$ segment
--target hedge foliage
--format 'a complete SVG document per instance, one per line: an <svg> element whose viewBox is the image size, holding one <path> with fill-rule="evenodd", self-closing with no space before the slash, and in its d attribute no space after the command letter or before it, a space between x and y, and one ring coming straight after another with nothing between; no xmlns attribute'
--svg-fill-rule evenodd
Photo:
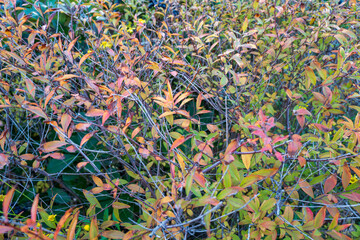
<svg viewBox="0 0 360 240"><path fill-rule="evenodd" d="M28 1L0 0L0 175L0 199L3 204L0 226L1 239L307 239L359 239L360 235L360 111L359 38L360 32L359 5L353 0L339 4L333 1L258 0L254 1L198 0L165 1L148 9L149 0L115 3L105 0Z"/></svg>

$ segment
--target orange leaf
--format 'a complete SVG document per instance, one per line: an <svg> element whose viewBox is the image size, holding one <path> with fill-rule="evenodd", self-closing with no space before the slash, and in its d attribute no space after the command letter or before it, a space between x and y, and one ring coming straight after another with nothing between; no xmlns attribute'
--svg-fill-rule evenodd
<svg viewBox="0 0 360 240"><path fill-rule="evenodd" d="M350 169L345 161L343 168L342 179L342 184L344 189L346 189L350 182L351 178L351 173Z"/></svg>
<svg viewBox="0 0 360 240"><path fill-rule="evenodd" d="M143 194L145 193L145 190L138 185L136 184L129 184L127 187L133 192L137 192Z"/></svg>
<svg viewBox="0 0 360 240"><path fill-rule="evenodd" d="M126 209L131 207L132 206L119 202L115 202L112 204L113 208L118 209Z"/></svg>
<svg viewBox="0 0 360 240"><path fill-rule="evenodd" d="M314 198L314 194L312 188L310 184L304 180L300 179L299 184L300 188L308 195L313 198Z"/></svg>
<svg viewBox="0 0 360 240"><path fill-rule="evenodd" d="M71 213L73 210L71 207L70 210L69 208L61 218L57 225L56 230L54 233L54 238L55 240L57 239L57 235L58 235L61 229L71 214Z"/></svg>
<svg viewBox="0 0 360 240"><path fill-rule="evenodd" d="M100 109L93 109L95 108L91 109L84 115L91 117L103 116L103 115L105 111Z"/></svg>
<svg viewBox="0 0 360 240"><path fill-rule="evenodd" d="M94 182L97 186L102 187L103 185L103 184L102 180L98 177L94 175L92 175L92 178Z"/></svg>
<svg viewBox="0 0 360 240"><path fill-rule="evenodd" d="M21 157L19 158L26 160L32 160L36 157L32 154L23 154L19 156Z"/></svg>
<svg viewBox="0 0 360 240"><path fill-rule="evenodd" d="M315 217L314 222L314 227L317 229L323 226L325 218L326 212L326 207L324 207L326 206L322 207Z"/></svg>
<svg viewBox="0 0 360 240"><path fill-rule="evenodd" d="M336 175L332 175L325 181L324 188L324 193L326 194L332 190L336 185L337 182Z"/></svg>
<svg viewBox="0 0 360 240"><path fill-rule="evenodd" d="M31 212L31 219L32 225L30 226L35 226L36 222L37 211L39 199L39 194L37 194L32 205Z"/></svg>
<svg viewBox="0 0 360 240"><path fill-rule="evenodd" d="M94 53L92 51L87 53L80 59L79 64L79 69L80 67L85 60L91 55Z"/></svg>
<svg viewBox="0 0 360 240"><path fill-rule="evenodd" d="M67 240L71 240L75 239L75 232L78 220L78 217L80 212L78 210L74 216L71 223L69 228L67 232L68 232L67 235Z"/></svg>
<svg viewBox="0 0 360 240"><path fill-rule="evenodd" d="M159 204L163 205L161 204L166 204L174 200L169 196L167 196L161 199L161 203Z"/></svg>
<svg viewBox="0 0 360 240"><path fill-rule="evenodd" d="M62 115L61 120L61 124L64 131L66 132L69 125L70 125L72 118L70 115L65 113L65 114Z"/></svg>
<svg viewBox="0 0 360 240"><path fill-rule="evenodd" d="M48 119L47 115L45 114L41 108L33 106L26 106L25 109L31 111L33 113L46 119Z"/></svg>
<svg viewBox="0 0 360 240"><path fill-rule="evenodd" d="M61 76L54 79L54 81L61 81L73 78L78 78L79 76L72 74L67 74L62 76Z"/></svg>
<svg viewBox="0 0 360 240"><path fill-rule="evenodd" d="M236 140L232 140L234 141L231 141L227 147L227 148L224 155L225 155L225 156L233 153L238 147L238 141Z"/></svg>
<svg viewBox="0 0 360 240"><path fill-rule="evenodd" d="M298 156L298 160L301 167L304 167L306 164L306 159L304 157L300 156Z"/></svg>
<svg viewBox="0 0 360 240"><path fill-rule="evenodd" d="M88 130L86 129L91 126L91 123L80 123L75 126L75 130L82 131Z"/></svg>
<svg viewBox="0 0 360 240"><path fill-rule="evenodd" d="M171 152L172 150L180 145L186 141L185 137L183 136L181 136L181 137L174 141L170 149Z"/></svg>
<svg viewBox="0 0 360 240"><path fill-rule="evenodd" d="M8 161L9 155L1 153L0 154L0 169L1 169L5 166L9 164L9 159Z"/></svg>
<svg viewBox="0 0 360 240"><path fill-rule="evenodd" d="M36 88L32 80L26 77L25 82L26 80L26 86L28 91L33 98L35 98L35 92Z"/></svg>
<svg viewBox="0 0 360 240"><path fill-rule="evenodd" d="M58 148L63 146L67 144L66 142L58 141L52 141L50 142L46 142L43 146L44 152L46 153L58 150Z"/></svg>
<svg viewBox="0 0 360 240"><path fill-rule="evenodd" d="M5 196L3 202L3 214L6 222L8 219L8 213L10 204L13 197L13 196L15 189L16 188L12 188Z"/></svg>
<svg viewBox="0 0 360 240"><path fill-rule="evenodd" d="M206 180L204 176L200 173L197 171L195 171L194 178L194 179L201 187L205 188Z"/></svg>
<svg viewBox="0 0 360 240"><path fill-rule="evenodd" d="M78 171L82 168L86 166L88 163L89 162L81 162L76 165L77 168L77 172Z"/></svg>
<svg viewBox="0 0 360 240"><path fill-rule="evenodd" d="M80 145L80 147L86 143L97 131L92 131L94 132L91 132L85 135L82 139Z"/></svg>
<svg viewBox="0 0 360 240"><path fill-rule="evenodd" d="M97 240L98 238L98 234L99 230L98 229L98 225L96 216L94 216L91 220L89 234L90 239L93 240Z"/></svg>

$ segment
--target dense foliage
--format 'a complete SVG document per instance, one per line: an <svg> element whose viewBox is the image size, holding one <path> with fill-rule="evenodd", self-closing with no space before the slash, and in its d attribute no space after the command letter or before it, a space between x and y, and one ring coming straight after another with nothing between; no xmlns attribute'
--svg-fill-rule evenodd
<svg viewBox="0 0 360 240"><path fill-rule="evenodd" d="M116 3L105 0L18 1L14 0L0 0L0 199L3 203L0 233L2 239L264 239L360 239L360 197L360 110L359 37L360 33L359 6L354 0L345 1L339 5L337 1L258 0L254 1L198 0L162 1L161 5L135 0Z"/></svg>

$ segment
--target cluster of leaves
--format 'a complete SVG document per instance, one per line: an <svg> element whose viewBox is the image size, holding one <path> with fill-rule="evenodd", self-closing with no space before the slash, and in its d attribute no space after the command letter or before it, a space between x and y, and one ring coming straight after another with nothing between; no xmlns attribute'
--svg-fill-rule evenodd
<svg viewBox="0 0 360 240"><path fill-rule="evenodd" d="M106 0L64 1L50 3L32 2L18 6L15 0L0 0L4 7L0 11L0 140L1 196L3 217L0 221L1 238L32 239L311 239L348 239L360 237L360 232L356 220L360 219L360 107L359 42L360 26L358 5L352 0L339 5L332 2L287 0L223 1L195 1L166 2L166 8L146 9L148 1L136 1L114 4ZM174 17L172 7L181 14Z"/></svg>

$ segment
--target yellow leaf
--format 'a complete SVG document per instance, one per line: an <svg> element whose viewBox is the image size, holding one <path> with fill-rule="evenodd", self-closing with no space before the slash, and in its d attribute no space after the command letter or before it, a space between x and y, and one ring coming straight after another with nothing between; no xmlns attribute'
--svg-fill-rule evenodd
<svg viewBox="0 0 360 240"><path fill-rule="evenodd" d="M243 154L241 155L242 159L242 160L247 170L248 168L249 170L251 163L251 159L253 155L254 154ZM253 149L249 147L243 146L241 148L241 152L249 152L253 151Z"/></svg>
<svg viewBox="0 0 360 240"><path fill-rule="evenodd" d="M242 27L242 31L245 32L247 30L248 24L248 18L246 17L243 23Z"/></svg>

